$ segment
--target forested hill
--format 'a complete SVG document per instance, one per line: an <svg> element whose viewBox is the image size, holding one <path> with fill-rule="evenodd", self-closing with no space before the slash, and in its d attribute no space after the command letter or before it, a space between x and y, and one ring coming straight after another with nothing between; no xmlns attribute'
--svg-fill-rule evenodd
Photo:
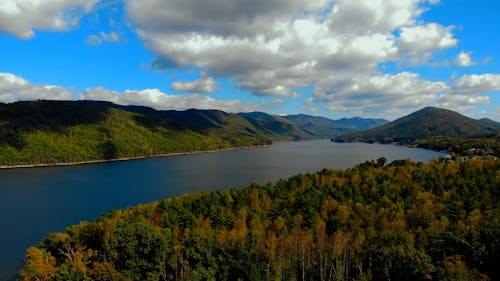
<svg viewBox="0 0 500 281"><path fill-rule="evenodd" d="M265 132L269 135L283 135L287 136L292 139L297 140L310 138L319 136L303 130L291 122L286 119L282 117L261 112L251 112L249 113L238 113L238 115L243 117L246 119L262 132Z"/></svg>
<svg viewBox="0 0 500 281"><path fill-rule="evenodd" d="M389 123L389 121L382 119L369 119L357 117L351 118L344 118L336 120L332 120L327 118L302 114L296 115L288 115L283 117L304 131L312 135L320 137L326 137L328 138L349 133L367 130L373 128Z"/></svg>
<svg viewBox="0 0 500 281"><path fill-rule="evenodd" d="M315 136L303 131L293 124L285 119L276 116L261 112L242 113L232 114L217 110L205 110L191 109L183 111L169 110L158 110L148 107L131 105L127 106L117 105L112 103L99 101L85 101L85 103L98 105L102 105L140 114L164 117L174 120L186 128L197 130L201 130L213 127L222 124L223 127L227 122L221 120L221 116L231 116L238 120L239 123L246 123L238 117L243 117L255 127L253 129L246 124L244 130L248 133L264 136L274 141L282 140L301 140L314 138Z"/></svg>
<svg viewBox="0 0 500 281"><path fill-rule="evenodd" d="M293 126L277 131L256 126L246 118L237 115L214 110L158 111L151 108L136 106L120 106L108 102L90 101L28 101L9 104L0 104L0 166L63 163L146 156L169 153L198 151L269 144L274 140L303 139L312 137L305 133L297 134L297 128Z"/></svg>
<svg viewBox="0 0 500 281"><path fill-rule="evenodd" d="M38 246L27 249L25 265L20 274L20 280L289 280L497 280L499 275L500 246L500 160L472 160L447 163L432 161L428 164L399 161L384 166L384 158L341 171L324 170L317 173L296 176L273 184L253 185L248 188L181 196L106 214L96 221L68 227L64 233L49 234Z"/></svg>
<svg viewBox="0 0 500 281"><path fill-rule="evenodd" d="M431 107L427 107L409 115L398 119L388 124L366 131L345 135L333 139L340 142L350 141L390 143L395 142L404 144L413 143L419 140L434 137L468 138L479 137L490 137L500 130L500 126L492 122L488 122L472 119L450 110Z"/></svg>

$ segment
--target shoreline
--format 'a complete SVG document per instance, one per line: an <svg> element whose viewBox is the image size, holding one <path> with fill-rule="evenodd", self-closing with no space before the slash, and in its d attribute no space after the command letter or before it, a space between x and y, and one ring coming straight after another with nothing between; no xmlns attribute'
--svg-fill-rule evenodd
<svg viewBox="0 0 500 281"><path fill-rule="evenodd" d="M268 145L259 145L251 146L233 147L220 149L208 150L193 151L187 152L178 152L158 154L146 156L141 156L127 157L105 160L106 159L98 160L94 160L75 162L67 162L44 164L28 164L8 166L0 166L0 170L9 169L22 169L31 168L54 167L73 166L91 164L107 163L138 160L153 158L168 157L172 156L189 155L208 153L222 152L227 151L248 149L263 148L271 147L272 143Z"/></svg>

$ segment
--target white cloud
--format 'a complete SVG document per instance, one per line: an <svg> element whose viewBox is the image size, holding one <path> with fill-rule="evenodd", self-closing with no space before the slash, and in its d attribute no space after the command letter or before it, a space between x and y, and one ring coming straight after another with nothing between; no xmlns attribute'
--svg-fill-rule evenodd
<svg viewBox="0 0 500 281"><path fill-rule="evenodd" d="M101 32L98 34L93 34L88 36L86 40L86 44L90 46L96 46L100 45L105 42L114 43L120 43L121 41L120 37L115 31L111 31L110 33Z"/></svg>
<svg viewBox="0 0 500 281"><path fill-rule="evenodd" d="M48 85L36 85L32 84L23 78L19 76L9 73L0 73L0 102L13 102L19 100L37 100L41 99L46 100L68 100L71 96L70 92L63 88L58 86Z"/></svg>
<svg viewBox="0 0 500 281"><path fill-rule="evenodd" d="M461 51L457 56L455 60L456 65L460 67L467 67L472 66L476 64L471 58L472 54L471 52L467 52Z"/></svg>
<svg viewBox="0 0 500 281"><path fill-rule="evenodd" d="M33 85L27 89L20 90L17 95L17 99L22 100L67 100L71 98L71 94L69 91L62 87L50 85Z"/></svg>
<svg viewBox="0 0 500 281"><path fill-rule="evenodd" d="M217 100L203 95L197 94L186 96L165 94L158 89L128 90L122 93L105 89L100 88L86 89L79 99L108 101L122 105L139 105L151 107L160 110L184 110L193 108L198 109L215 109L230 112L247 112L259 110L258 104L242 102L238 100Z"/></svg>
<svg viewBox="0 0 500 281"><path fill-rule="evenodd" d="M288 21L292 17L308 12L315 14L320 13L327 8L330 1L326 0L307 1L299 0L265 0L243 1L225 0L205 1L201 2L196 0L171 0L167 1L157 0L126 0L127 13L136 25L145 30L156 33L172 34L179 33L209 33L226 37L234 36L241 37L251 37L266 30L276 22Z"/></svg>
<svg viewBox="0 0 500 281"><path fill-rule="evenodd" d="M11 34L19 38L26 39L31 38L35 33L34 29L57 31L64 31L69 29L78 25L80 18L91 10L97 0L59 0L55 1L39 0L2 0L0 3L0 32Z"/></svg>
<svg viewBox="0 0 500 281"><path fill-rule="evenodd" d="M399 40L399 47L402 54L415 55L435 50L453 47L457 44L457 40L453 36L451 32L453 28L442 26L436 23L427 23L429 24L406 27L401 28L401 34Z"/></svg>
<svg viewBox="0 0 500 281"><path fill-rule="evenodd" d="M441 96L436 104L436 105L440 107L450 109L456 111L462 112L470 110L474 108L475 106L489 104L490 100L490 96L475 96L455 94L451 93L451 94Z"/></svg>
<svg viewBox="0 0 500 281"><path fill-rule="evenodd" d="M214 92L217 88L217 82L211 77L209 77L205 75L201 75L197 80L190 82L181 81L177 81L172 83L172 89L173 89L177 91L184 91L194 93L210 93Z"/></svg>
<svg viewBox="0 0 500 281"><path fill-rule="evenodd" d="M443 93L447 88L447 84L440 82L434 82L426 80L414 73L404 72L393 75L385 74L367 74L363 75L351 74L341 74L339 73L321 81L317 86L313 95L313 100L318 103L322 104L330 111L340 111L347 112L351 115L375 116L387 118L386 114L397 116L402 112L406 112L437 101L438 95Z"/></svg>
<svg viewBox="0 0 500 281"><path fill-rule="evenodd" d="M454 92L465 95L470 95L488 93L498 91L500 91L500 74L488 73L490 74L476 75L478 74L468 75L464 75L454 83L453 88L452 86Z"/></svg>
<svg viewBox="0 0 500 281"><path fill-rule="evenodd" d="M203 9L199 9L200 2L196 0L174 0L170 1L150 0L126 0L127 14L145 45L158 56L152 66L162 69L173 68L198 67L203 74L234 78L237 87L260 97L273 96L281 99L297 97L297 89L309 86L313 87L313 97L303 105L303 110L326 110L347 112L351 115L360 115L378 117L395 117L428 105L442 106L463 110L491 102L487 93L498 90L495 74L465 77L455 81L431 81L410 71L388 74L381 73L379 66L384 63L393 62L399 65L421 65L429 62L436 52L457 46L458 41L454 36L454 27L423 20L421 15L439 0L380 0L284 1L273 0L252 2L225 0L203 2ZM470 53L461 53L455 64L464 66L473 64ZM194 87L195 81L173 85L174 89Z"/></svg>
<svg viewBox="0 0 500 281"><path fill-rule="evenodd" d="M164 93L159 89L127 90L123 92L112 91L101 87L85 89L80 95L80 99L107 101L122 105L138 105L151 107L160 110L182 110L194 108L197 109L216 109L228 112L246 112L259 110L263 107L268 107L281 104L282 100L277 99L270 102L270 104L263 103L259 104L248 102L244 102L237 100L218 100L199 94L185 95L171 95ZM52 85L33 84L21 77L10 73L0 73L0 102L9 103L21 100L71 100L71 93L63 87Z"/></svg>
<svg viewBox="0 0 500 281"><path fill-rule="evenodd" d="M454 82L429 81L415 73L403 72L394 75L384 74L365 74L367 75L337 73L322 81L317 85L312 98L307 100L304 106L308 108L314 103L320 104L330 111L342 111L354 115L359 115L375 117L394 118L429 105L442 107L463 112L471 109L478 105L482 105L490 103L490 97L484 94L500 90L500 74L470 75L464 76Z"/></svg>
<svg viewBox="0 0 500 281"><path fill-rule="evenodd" d="M24 89L29 87L30 83L23 78L10 73L0 73L0 91L10 91Z"/></svg>
<svg viewBox="0 0 500 281"><path fill-rule="evenodd" d="M174 0L170 1L150 0L126 0L127 14L136 27L140 38L158 56L153 65L158 68L180 68L195 65L210 75L230 77L236 80L239 88L258 96L294 97L296 89L319 83L326 76L338 71L363 75L374 71L380 63L409 59L418 60L425 56L431 56L434 51L455 46L457 42L452 33L452 27L446 27L436 23L426 23L419 19L423 11L436 1L418 0L385 0L287 1L272 0L244 1L220 0L203 2L203 10L198 0Z"/></svg>
<svg viewBox="0 0 500 281"><path fill-rule="evenodd" d="M394 30L412 23L421 12L418 5L423 1L413 0L386 0L388 1L376 0L369 1L361 0L339 0L335 2L332 16L329 21L331 29L338 33L362 35L371 34L382 34L389 33Z"/></svg>

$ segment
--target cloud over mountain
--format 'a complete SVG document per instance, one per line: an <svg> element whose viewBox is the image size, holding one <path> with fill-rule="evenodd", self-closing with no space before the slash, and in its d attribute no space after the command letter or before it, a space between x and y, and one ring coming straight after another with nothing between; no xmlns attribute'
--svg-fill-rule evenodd
<svg viewBox="0 0 500 281"><path fill-rule="evenodd" d="M260 103L242 102L238 100L219 100L199 94L185 95L170 95L165 93L158 89L128 90L121 92L109 90L102 87L86 88L77 98L89 100L98 100L107 101L122 105L139 105L151 107L160 110L184 110L192 108L199 109L217 109L229 112L244 112L255 111L270 106L270 104ZM0 73L0 102L8 103L21 100L71 100L72 94L62 86L33 84L21 77L10 73Z"/></svg>
<svg viewBox="0 0 500 281"><path fill-rule="evenodd" d="M216 109L228 112L245 112L258 110L258 105L251 103L247 103L236 100L218 100L199 94L194 94L186 96L176 95L171 95L164 93L159 89L127 90L123 92L112 91L99 87L85 90L79 99L108 101L122 105L139 105L151 107L160 110L184 110L193 108L198 109Z"/></svg>
<svg viewBox="0 0 500 281"><path fill-rule="evenodd" d="M297 89L314 85L313 98L304 107L320 105L329 110L365 113L394 111L394 114L430 104L446 104L456 108L488 103L488 97L479 95L496 89L488 79L499 80L492 74L487 74L474 86L465 84L464 78L457 81L432 81L410 71L388 74L382 72L379 67L382 63L410 61L414 64L423 64L434 52L457 46L458 40L453 34L454 27L423 21L420 16L437 1L418 0L336 1L236 1L228 0L208 1L186 0L170 1L148 0L127 0L127 14L134 24L141 39L157 56L152 66L161 69L181 68L195 66L210 75L230 77L236 80L237 87L258 96L271 96L291 98ZM196 88L194 84L174 84L173 88ZM461 62L468 65L465 52L461 57ZM470 94L471 87L478 91Z"/></svg>
<svg viewBox="0 0 500 281"><path fill-rule="evenodd" d="M70 92L62 87L51 85L47 85L33 84L21 77L10 73L0 73L0 102L11 102L19 100L37 100L41 99L60 100L68 100L71 96Z"/></svg>

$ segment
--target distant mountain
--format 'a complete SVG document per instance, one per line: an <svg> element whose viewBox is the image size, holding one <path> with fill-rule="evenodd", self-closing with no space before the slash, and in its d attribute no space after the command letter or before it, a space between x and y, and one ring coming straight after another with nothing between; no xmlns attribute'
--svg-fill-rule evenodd
<svg viewBox="0 0 500 281"><path fill-rule="evenodd" d="M412 143L418 140L427 138L440 136L449 137L477 137L490 136L499 130L499 127L479 120L472 119L450 110L431 107L427 107L423 109L401 118L382 126L369 130L338 137L333 140L338 141L353 141L372 142L389 143L393 142L402 143Z"/></svg>
<svg viewBox="0 0 500 281"><path fill-rule="evenodd" d="M307 115L305 114L300 114L296 115L282 116L286 119L301 129L308 133L317 137L332 137L344 134L370 129L382 125L387 124L389 121L382 119L366 119L358 117L350 118L344 118L337 120L332 120L327 118Z"/></svg>
<svg viewBox="0 0 500 281"><path fill-rule="evenodd" d="M351 128L358 131L370 129L389 123L389 121L384 119L371 119L356 117L352 117L354 118L343 118L335 121L339 126L347 128Z"/></svg>
<svg viewBox="0 0 500 281"><path fill-rule="evenodd" d="M44 164L64 163L147 156L170 153L198 151L269 144L274 140L301 139L312 137L289 122L273 116L251 118L215 110L158 111L151 108L139 106L123 106L100 101L27 101L8 104L0 104L0 166Z"/></svg>
<svg viewBox="0 0 500 281"><path fill-rule="evenodd" d="M500 128L500 122L498 122L488 118L487 118L478 119L484 123L488 124L492 126Z"/></svg>

